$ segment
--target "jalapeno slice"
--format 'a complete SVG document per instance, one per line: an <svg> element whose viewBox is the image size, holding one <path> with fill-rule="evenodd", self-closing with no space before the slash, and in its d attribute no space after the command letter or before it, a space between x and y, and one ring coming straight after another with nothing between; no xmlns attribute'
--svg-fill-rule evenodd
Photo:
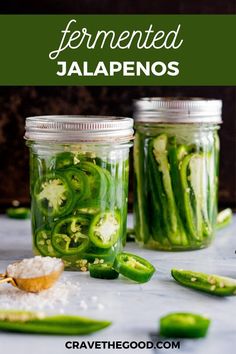
<svg viewBox="0 0 236 354"><path fill-rule="evenodd" d="M73 166L74 162L74 154L70 152L65 152L67 151L63 152L62 152L56 155L56 157L54 161L54 168L57 169L63 169L70 166Z"/></svg>
<svg viewBox="0 0 236 354"><path fill-rule="evenodd" d="M52 245L60 254L65 255L70 255L79 253L85 250L89 243L88 233L89 219L85 217L79 216L77 217L69 217L62 220L58 222L55 226L53 230L52 237Z"/></svg>
<svg viewBox="0 0 236 354"><path fill-rule="evenodd" d="M130 279L139 283L144 283L150 280L155 271L155 269L153 265L143 258L133 254L129 253L121 253L116 256L113 266L115 270L124 276Z"/></svg>
<svg viewBox="0 0 236 354"><path fill-rule="evenodd" d="M6 211L7 215L9 218L18 219L26 219L30 218L30 209L28 208L22 207L18 207L16 208L8 208Z"/></svg>
<svg viewBox="0 0 236 354"><path fill-rule="evenodd" d="M197 314L187 313L172 313L165 316L160 319L160 334L166 337L189 338L194 338L205 337L206 335L211 321L207 318Z"/></svg>
<svg viewBox="0 0 236 354"><path fill-rule="evenodd" d="M46 175L43 179L39 179L36 183L34 191L36 202L38 207L44 215L56 217L57 216L61 216L72 211L75 202L72 191L68 184L67 180L59 173L55 173L50 175Z"/></svg>
<svg viewBox="0 0 236 354"><path fill-rule="evenodd" d="M216 229L218 230L223 228L227 226L231 223L232 219L232 209L228 208L225 209L218 213L217 218Z"/></svg>
<svg viewBox="0 0 236 354"><path fill-rule="evenodd" d="M36 246L41 255L45 256L49 256L54 257L58 256L58 254L55 250L52 245L51 236L51 230L50 230L43 227L38 230L37 230L35 238L36 240Z"/></svg>
<svg viewBox="0 0 236 354"><path fill-rule="evenodd" d="M78 200L82 200L84 198L89 195L89 191L88 180L86 175L84 172L72 167L65 170L65 175L70 183L71 188L76 192L76 197Z"/></svg>
<svg viewBox="0 0 236 354"><path fill-rule="evenodd" d="M104 262L113 264L116 254L120 252L121 245L118 242L109 248L99 248L94 245L91 242L88 249L86 249L86 253L85 251L82 256L88 260L88 262L93 263L95 259L96 260L99 260Z"/></svg>
<svg viewBox="0 0 236 354"><path fill-rule="evenodd" d="M82 162L78 164L78 168L85 173L88 179L88 183L90 191L89 198L94 199L102 199L105 195L107 191L107 180L105 175L100 167L91 162Z"/></svg>
<svg viewBox="0 0 236 354"><path fill-rule="evenodd" d="M225 277L213 274L207 274L199 272L194 272L190 270L184 270L172 269L171 272L172 277L179 283L184 286L208 293L213 295L222 296L236 296L236 280L228 277Z"/></svg>
<svg viewBox="0 0 236 354"><path fill-rule="evenodd" d="M97 214L103 210L105 210L105 205L103 201L89 200L85 200L78 202L78 206L75 210L76 214L80 215L81 214L85 214L93 216Z"/></svg>
<svg viewBox="0 0 236 354"><path fill-rule="evenodd" d="M112 264L106 263L99 263L97 264L90 264L89 267L90 276L94 278L107 279L114 279L118 278L119 274L116 270L113 269Z"/></svg>
<svg viewBox="0 0 236 354"><path fill-rule="evenodd" d="M89 231L89 235L90 239L97 247L102 248L109 248L116 243L120 235L120 215L116 212L104 212L96 215L93 219L90 225Z"/></svg>

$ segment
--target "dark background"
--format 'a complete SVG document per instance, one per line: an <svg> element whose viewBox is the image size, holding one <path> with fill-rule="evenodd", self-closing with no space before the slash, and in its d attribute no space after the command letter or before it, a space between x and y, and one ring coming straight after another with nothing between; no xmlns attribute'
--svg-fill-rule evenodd
<svg viewBox="0 0 236 354"><path fill-rule="evenodd" d="M220 179L220 207L229 206L236 208L236 87L130 87L127 79L127 87L0 87L0 209L4 210L15 198L25 205L29 204L28 177L28 152L23 139L25 117L32 115L53 114L98 114L128 116L132 116L132 100L144 96L193 96L223 99L223 119L224 123L220 132L221 144ZM0 3L0 13L4 14L11 13L21 14L39 13L43 14L76 13L141 13L166 14L171 13L176 14L180 13L191 14L236 14L236 0L230 0L181 1L173 0L152 1L128 0L113 1L105 0L43 0L39 2L8 0ZM130 207L132 203L132 172L131 174Z"/></svg>
<svg viewBox="0 0 236 354"><path fill-rule="evenodd" d="M236 11L236 4L235 0L41 0L37 2L29 0L1 0L1 6L0 4L1 13L25 13L60 14L69 13L67 14L79 13L89 14L128 13L147 14L151 13L156 14L176 14L180 13L187 14L195 13L204 14L234 14Z"/></svg>

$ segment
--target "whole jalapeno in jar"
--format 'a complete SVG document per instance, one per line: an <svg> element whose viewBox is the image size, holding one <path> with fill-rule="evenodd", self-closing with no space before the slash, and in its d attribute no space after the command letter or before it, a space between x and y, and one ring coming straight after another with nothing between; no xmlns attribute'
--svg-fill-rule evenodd
<svg viewBox="0 0 236 354"><path fill-rule="evenodd" d="M219 144L218 129L221 122L221 114L222 102L218 100L209 100L194 98L160 98L156 97L137 100L135 106L135 118L136 132L134 146L134 165L135 179L134 198L135 232L137 242L144 247L160 250L172 251L198 249L206 247L211 243L216 227L218 186Z"/></svg>

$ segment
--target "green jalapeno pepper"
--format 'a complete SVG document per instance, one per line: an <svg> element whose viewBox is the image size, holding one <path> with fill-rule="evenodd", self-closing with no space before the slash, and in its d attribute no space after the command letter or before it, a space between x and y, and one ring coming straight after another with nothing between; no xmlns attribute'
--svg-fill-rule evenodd
<svg viewBox="0 0 236 354"><path fill-rule="evenodd" d="M41 334L74 335L79 335L88 334L100 330L109 326L112 323L108 321L101 321L83 317L67 315L62 315L46 316L41 313L25 311L1 310L0 313L0 331L15 332Z"/></svg>
<svg viewBox="0 0 236 354"><path fill-rule="evenodd" d="M81 216L75 217L69 217L56 223L52 233L52 244L56 251L63 255L70 255L77 254L83 251L85 251L88 246L89 242L88 234L89 220L88 218Z"/></svg>
<svg viewBox="0 0 236 354"><path fill-rule="evenodd" d="M153 265L143 258L133 254L129 253L121 253L116 256L113 266L115 270L124 276L130 279L139 283L144 283L150 280L155 271L155 269Z"/></svg>
<svg viewBox="0 0 236 354"><path fill-rule="evenodd" d="M228 208L225 209L218 213L217 218L217 222L216 227L218 230L223 228L229 225L232 221L232 217L233 213L232 214L232 209Z"/></svg>
<svg viewBox="0 0 236 354"><path fill-rule="evenodd" d="M72 190L76 192L76 199L80 201L83 199L87 199L85 198L88 197L90 192L89 190L89 186L88 179L85 173L84 172L72 167L65 170L65 175L69 182L72 189Z"/></svg>
<svg viewBox="0 0 236 354"><path fill-rule="evenodd" d="M166 224L162 222L162 215L166 220L166 212L164 208L163 209L164 203L164 197L163 193L160 193L161 189L161 177L160 172L157 167L153 154L153 144L149 142L148 150L149 154L148 155L148 164L149 168L147 172L148 174L147 178L149 183L150 191L148 198L150 201L150 206L151 206L149 214L151 235L155 241L161 242L168 237ZM147 232L144 239L144 243L149 240L149 236Z"/></svg>
<svg viewBox="0 0 236 354"><path fill-rule="evenodd" d="M89 237L93 244L100 248L109 248L116 243L118 239L120 236L120 215L116 212L105 212L95 215L90 225L89 232Z"/></svg>
<svg viewBox="0 0 236 354"><path fill-rule="evenodd" d="M78 168L85 173L88 179L88 183L90 190L89 198L92 199L102 199L105 195L107 191L107 180L105 175L100 167L90 162L82 162L78 164Z"/></svg>
<svg viewBox="0 0 236 354"><path fill-rule="evenodd" d="M118 278L119 274L116 270L113 269L112 264L106 263L99 263L97 264L90 264L89 267L90 276L94 278L107 279L114 279Z"/></svg>
<svg viewBox="0 0 236 354"><path fill-rule="evenodd" d="M121 242L117 242L109 248L100 248L95 245L91 242L85 252L82 253L81 257L86 259L89 261L88 262L92 263L96 260L100 260L100 261L113 264L114 260L116 256L121 250Z"/></svg>
<svg viewBox="0 0 236 354"><path fill-rule="evenodd" d="M72 191L68 184L68 182L62 175L57 172L46 176L37 180L34 190L35 199L38 207L45 216L51 216L55 217L64 215L68 213L72 210L75 203L75 199Z"/></svg>
<svg viewBox="0 0 236 354"><path fill-rule="evenodd" d="M53 158L51 166L51 169L55 169L58 170L63 169L67 167L73 166L74 164L74 154L70 152L65 151L65 152L60 153L56 155L56 158Z"/></svg>
<svg viewBox="0 0 236 354"><path fill-rule="evenodd" d="M37 161L32 175L33 179L31 186L32 204L32 221L35 251L40 254L61 257L65 262L65 267L73 270L86 267L80 267L83 261L92 262L97 259L112 263L117 253L121 251L122 243L122 236L126 236L127 192L127 183L128 177L127 173L128 159L114 159L114 163L97 157L95 152L83 151L76 147L71 146L71 151L60 152L49 158L43 154L38 160L43 162L43 170Z"/></svg>
<svg viewBox="0 0 236 354"><path fill-rule="evenodd" d="M48 229L50 228L42 227L38 230L37 230L35 238L35 242L36 246L39 251L41 255L46 256L55 257L59 255L55 250L52 245L51 236L52 231Z"/></svg>
<svg viewBox="0 0 236 354"><path fill-rule="evenodd" d="M75 209L75 214L79 214L77 215L84 214L90 215L92 216L99 213L100 212L105 211L106 207L106 202L99 200L92 200L88 199L90 200L83 200L78 203Z"/></svg>
<svg viewBox="0 0 236 354"><path fill-rule="evenodd" d="M218 163L217 132L201 140L193 131L189 137L180 127L177 133L172 125L153 127L142 127L138 125L137 128L134 149L135 183L134 205L136 238L138 242L149 248L167 250L182 250L202 248L208 245L212 239L216 221L218 173Z"/></svg>
<svg viewBox="0 0 236 354"><path fill-rule="evenodd" d="M212 231L208 218L207 205L207 197L206 195L207 191L205 186L207 186L207 175L204 171L205 167L205 158L203 155L195 153L191 153L183 159L181 170L181 178L184 191L184 201L187 223L189 227L189 231L192 237L200 241L204 236L208 236Z"/></svg>
<svg viewBox="0 0 236 354"><path fill-rule="evenodd" d="M182 338L196 338L205 337L207 333L210 324L210 320L203 316L197 314L187 313L172 313L165 316L160 319L160 335L165 337Z"/></svg>
<svg viewBox="0 0 236 354"><path fill-rule="evenodd" d="M212 275L199 272L195 272L187 270L182 270L172 269L171 272L173 278L179 283L184 286L208 293L214 295L223 296L227 296L236 295L236 280L231 278L216 275Z"/></svg>
<svg viewBox="0 0 236 354"><path fill-rule="evenodd" d="M30 218L30 210L29 208L21 207L17 207L15 208L8 208L6 211L7 215L9 218L18 219L26 219Z"/></svg>
<svg viewBox="0 0 236 354"><path fill-rule="evenodd" d="M163 215L165 218L165 225L167 232L168 237L170 241L173 245L177 245L184 246L188 243L187 238L180 219L174 195L171 177L170 171L170 167L168 157L168 152L167 148L168 140L167 135L161 134L154 139L151 143L152 152L156 161L157 166L155 167L158 172L157 182L159 190L159 195L162 199L162 207Z"/></svg>

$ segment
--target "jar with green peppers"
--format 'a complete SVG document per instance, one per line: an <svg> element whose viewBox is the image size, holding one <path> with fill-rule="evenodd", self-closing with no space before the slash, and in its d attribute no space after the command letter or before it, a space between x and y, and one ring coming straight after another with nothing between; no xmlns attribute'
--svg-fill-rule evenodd
<svg viewBox="0 0 236 354"><path fill-rule="evenodd" d="M90 262L112 262L125 243L127 210L129 161L129 151L133 134L133 120L129 118L77 116L43 116L26 118L26 130L25 137L30 150L30 182L32 219L33 246L35 254L62 258L65 264L66 269L75 270L86 270Z"/></svg>
<svg viewBox="0 0 236 354"><path fill-rule="evenodd" d="M143 98L135 103L135 123L136 131L134 148L135 187L134 206L136 239L138 243L145 247L158 250L175 251L190 250L203 248L209 245L213 238L216 224L218 185L219 147L218 129L221 122L221 114L222 102L218 100L162 98Z"/></svg>

